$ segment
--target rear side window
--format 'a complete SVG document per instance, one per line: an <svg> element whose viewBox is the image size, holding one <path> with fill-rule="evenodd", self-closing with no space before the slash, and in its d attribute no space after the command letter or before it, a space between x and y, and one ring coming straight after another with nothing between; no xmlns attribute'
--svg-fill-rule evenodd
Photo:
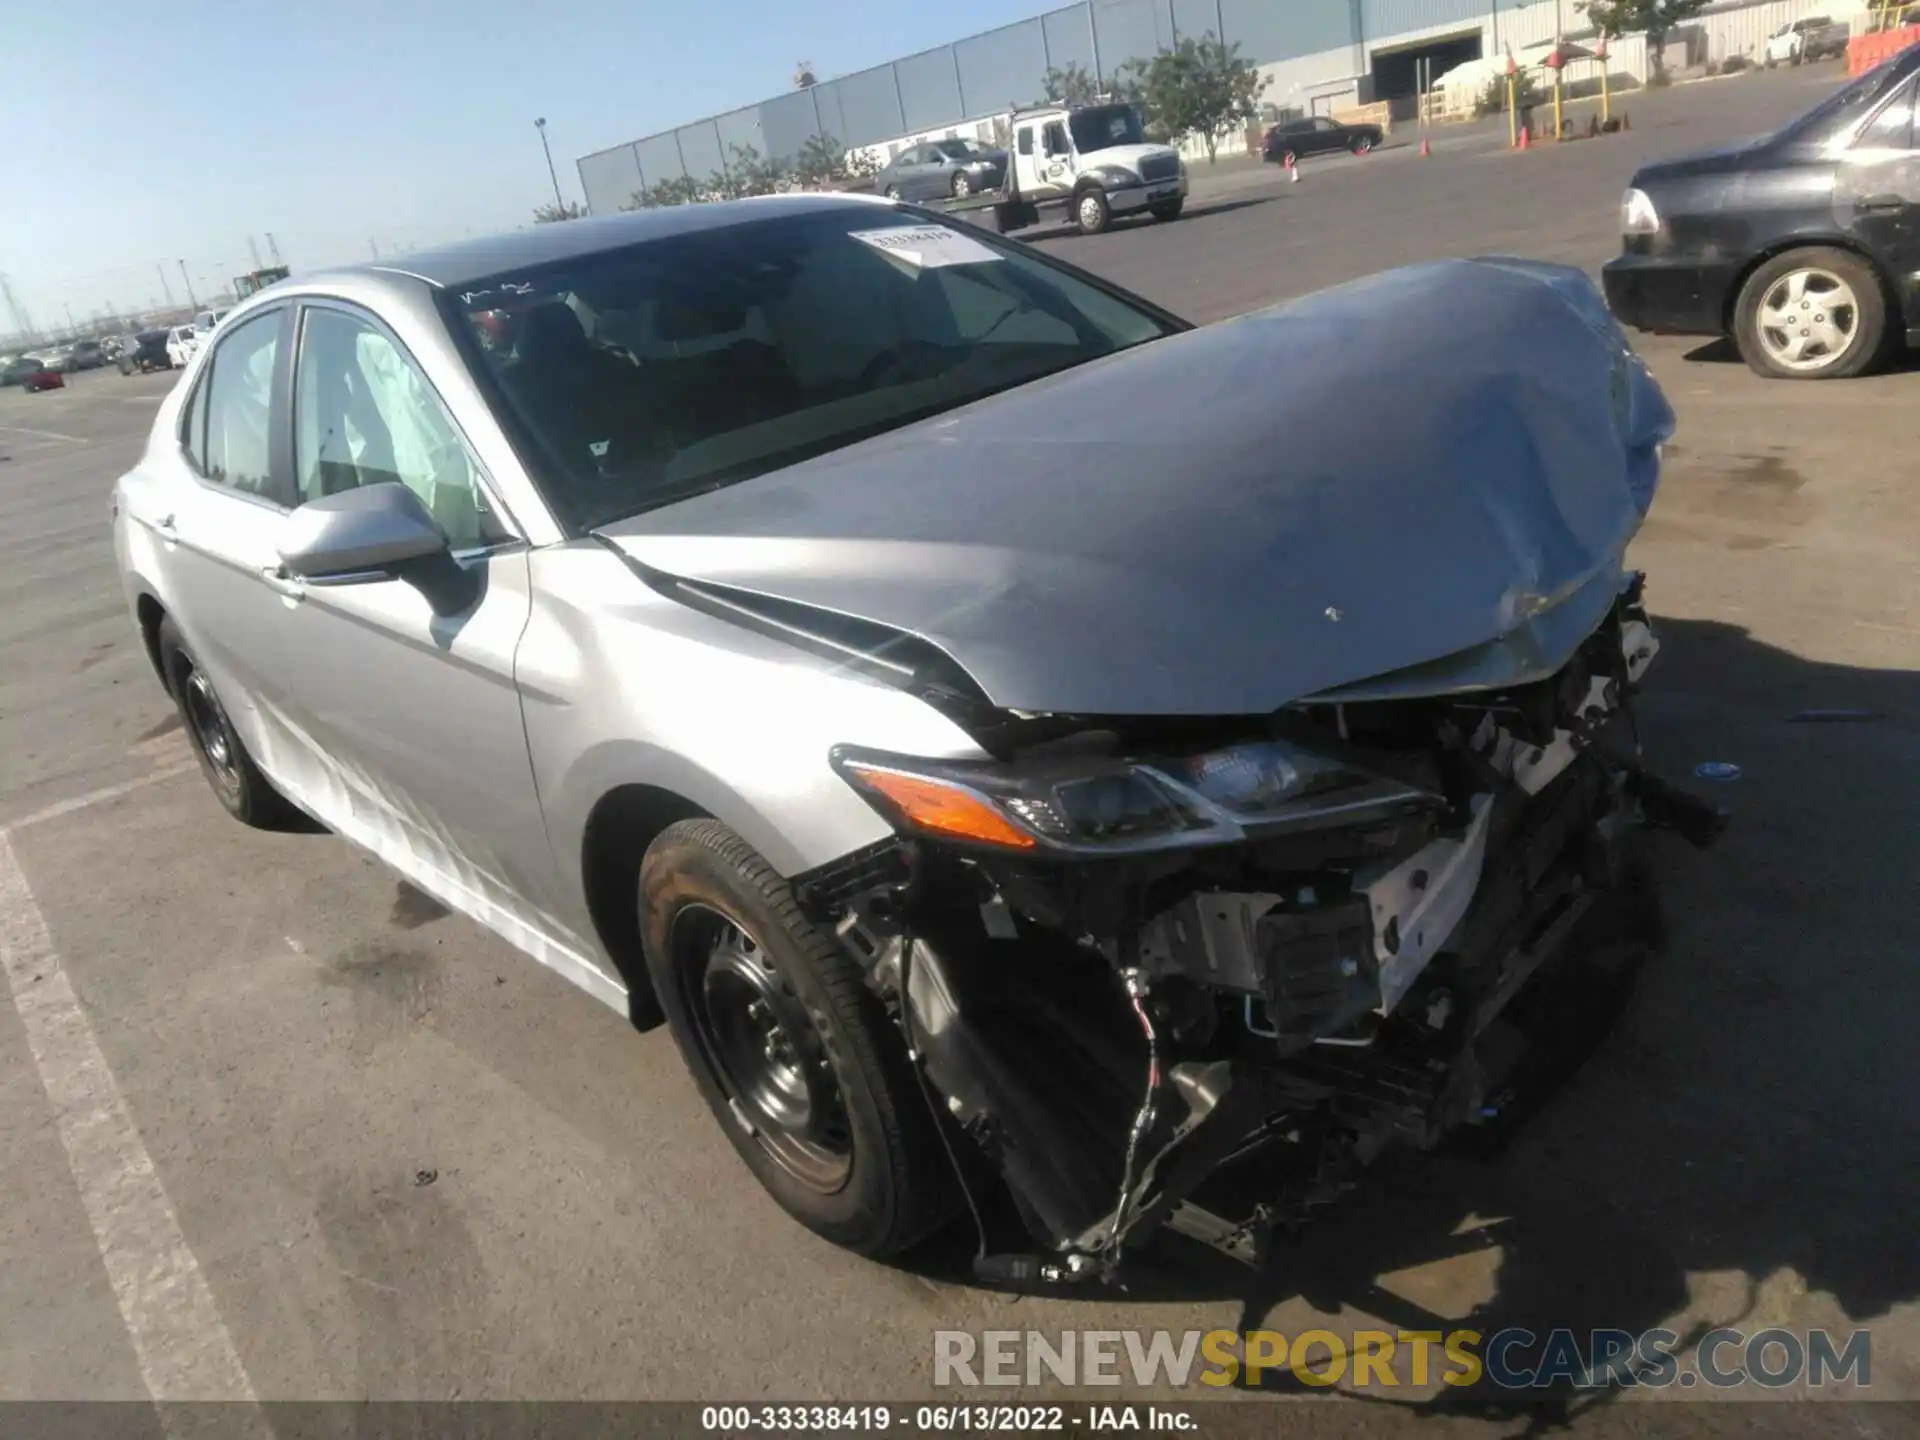
<svg viewBox="0 0 1920 1440"><path fill-rule="evenodd" d="M1916 86L1920 86L1920 76L1903 86L1868 124L1855 142L1855 150L1907 150L1911 148L1913 135Z"/></svg>
<svg viewBox="0 0 1920 1440"><path fill-rule="evenodd" d="M211 372L202 383L206 391L202 473L210 482L280 504L287 498L275 493L270 464L271 393L281 325L281 314L274 312L244 322L224 338L211 357Z"/></svg>

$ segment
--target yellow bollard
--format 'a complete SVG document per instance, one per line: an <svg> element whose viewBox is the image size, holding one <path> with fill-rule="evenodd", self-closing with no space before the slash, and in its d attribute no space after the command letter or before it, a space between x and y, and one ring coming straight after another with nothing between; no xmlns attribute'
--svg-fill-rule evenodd
<svg viewBox="0 0 1920 1440"><path fill-rule="evenodd" d="M1556 68L1554 78L1554 97L1555 138L1558 142L1564 135L1563 92L1561 81L1560 71Z"/></svg>

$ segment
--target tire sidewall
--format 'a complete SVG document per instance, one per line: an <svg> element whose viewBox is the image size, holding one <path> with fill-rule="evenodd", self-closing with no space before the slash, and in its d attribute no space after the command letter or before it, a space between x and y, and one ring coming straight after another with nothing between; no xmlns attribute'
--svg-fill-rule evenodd
<svg viewBox="0 0 1920 1440"><path fill-rule="evenodd" d="M217 772L189 713L185 692L185 682L191 673L202 668L171 619L161 621L157 638L164 679L177 707L192 750L210 789L225 810L234 818L247 819L249 768L244 759L245 751L221 700L209 681L209 688L229 743L235 749L238 784L230 787Z"/></svg>
<svg viewBox="0 0 1920 1440"><path fill-rule="evenodd" d="M1879 275L1870 264L1848 251L1825 247L1792 249L1763 263L1745 282L1736 301L1734 332L1735 345L1752 370L1770 378L1807 381L1848 378L1861 374L1881 355L1886 343L1887 306ZM1799 268L1829 268L1846 280L1855 292L1859 314L1852 345L1835 361L1816 370L1792 370L1776 364L1762 342L1757 319L1759 306L1766 293L1781 277Z"/></svg>
<svg viewBox="0 0 1920 1440"><path fill-rule="evenodd" d="M1083 235L1099 234L1106 230L1111 222L1111 211L1103 193L1096 189L1090 188L1082 191L1074 197L1074 224ZM1096 202L1098 213L1097 223L1089 224L1084 215L1084 209L1089 199Z"/></svg>
<svg viewBox="0 0 1920 1440"><path fill-rule="evenodd" d="M853 1058L855 1047L846 1034L846 1021L795 946L780 916L752 887L740 884L731 866L703 845L655 845L642 865L640 924L648 973L679 1050L701 1094L737 1153L782 1207L825 1238L857 1248L869 1232L892 1228L892 1197L882 1163L887 1141L868 1079ZM686 986L675 965L670 943L674 923L690 904L709 907L747 931L772 960L782 980L808 1012L825 1043L841 1093L853 1139L852 1162L845 1183L830 1196L806 1186L778 1165L744 1129L734 1114L726 1088L702 1044ZM879 1029L888 1025L879 1002L862 991L871 1008L866 1018Z"/></svg>

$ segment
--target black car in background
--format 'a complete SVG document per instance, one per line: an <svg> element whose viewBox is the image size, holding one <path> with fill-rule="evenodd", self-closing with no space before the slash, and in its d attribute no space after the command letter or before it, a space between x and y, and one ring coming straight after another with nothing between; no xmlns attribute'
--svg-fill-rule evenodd
<svg viewBox="0 0 1920 1440"><path fill-rule="evenodd" d="M1920 47L1913 47L1853 81L1771 136L1728 149L1651 164L1638 171L1622 203L1623 251L1603 271L1608 302L1619 320L1643 331L1729 336L1752 369L1769 377L1815 379L1856 376L1904 345L1920 344L1920 151L1915 150L1915 107L1920 78Z"/></svg>
<svg viewBox="0 0 1920 1440"><path fill-rule="evenodd" d="M967 139L945 139L912 146L897 154L875 178L875 190L892 198L909 201L951 197L962 198L975 193L998 188L1005 181L1007 152Z"/></svg>
<svg viewBox="0 0 1920 1440"><path fill-rule="evenodd" d="M1321 153L1344 151L1359 155L1368 153L1382 142L1384 132L1379 126L1346 124L1325 116L1313 116L1278 123L1268 129L1263 140L1263 159L1271 163L1283 163L1289 153L1298 158Z"/></svg>
<svg viewBox="0 0 1920 1440"><path fill-rule="evenodd" d="M168 330L160 329L142 330L131 338L131 342L121 346L116 362L121 373L127 375L174 368L167 349Z"/></svg>

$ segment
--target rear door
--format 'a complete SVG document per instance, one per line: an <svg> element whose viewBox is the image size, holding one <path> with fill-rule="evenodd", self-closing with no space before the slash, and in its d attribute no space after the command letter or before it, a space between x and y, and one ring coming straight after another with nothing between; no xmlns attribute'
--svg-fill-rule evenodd
<svg viewBox="0 0 1920 1440"><path fill-rule="evenodd" d="M1890 316L1890 325L1920 328L1920 152L1915 149L1915 112L1920 93L1920 75L1902 85L1866 124L1837 168L1834 203L1840 224L1859 240L1893 282L1905 316Z"/></svg>

